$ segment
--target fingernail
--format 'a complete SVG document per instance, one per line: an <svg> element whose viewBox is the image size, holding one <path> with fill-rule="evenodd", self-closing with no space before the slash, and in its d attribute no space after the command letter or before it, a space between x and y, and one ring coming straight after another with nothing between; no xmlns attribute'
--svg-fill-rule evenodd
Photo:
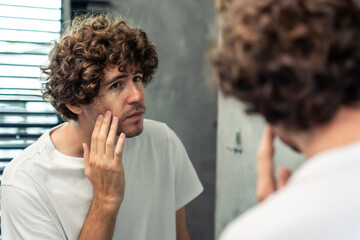
<svg viewBox="0 0 360 240"><path fill-rule="evenodd" d="M124 138L125 136L124 132L123 134L122 132L120 135L120 138Z"/></svg>
<svg viewBox="0 0 360 240"><path fill-rule="evenodd" d="M100 114L98 117L98 120L101 120L103 117L104 116Z"/></svg>
<svg viewBox="0 0 360 240"><path fill-rule="evenodd" d="M113 117L113 123L117 123L118 120L117 117Z"/></svg>
<svg viewBox="0 0 360 240"><path fill-rule="evenodd" d="M111 116L111 112L110 111L106 111L106 115L105 113L106 117L110 117Z"/></svg>

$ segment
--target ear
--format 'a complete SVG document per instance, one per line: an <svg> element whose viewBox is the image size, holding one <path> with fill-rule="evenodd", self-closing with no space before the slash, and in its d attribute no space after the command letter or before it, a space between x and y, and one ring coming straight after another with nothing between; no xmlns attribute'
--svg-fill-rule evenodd
<svg viewBox="0 0 360 240"><path fill-rule="evenodd" d="M76 105L66 104L67 108L72 112L77 115L80 115L83 111L82 105Z"/></svg>

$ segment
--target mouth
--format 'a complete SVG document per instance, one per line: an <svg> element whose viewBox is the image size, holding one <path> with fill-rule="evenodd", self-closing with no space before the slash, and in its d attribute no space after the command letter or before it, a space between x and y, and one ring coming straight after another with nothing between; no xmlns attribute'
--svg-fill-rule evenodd
<svg viewBox="0 0 360 240"><path fill-rule="evenodd" d="M127 116L126 119L139 119L144 115L144 111L137 111L139 112L135 112Z"/></svg>

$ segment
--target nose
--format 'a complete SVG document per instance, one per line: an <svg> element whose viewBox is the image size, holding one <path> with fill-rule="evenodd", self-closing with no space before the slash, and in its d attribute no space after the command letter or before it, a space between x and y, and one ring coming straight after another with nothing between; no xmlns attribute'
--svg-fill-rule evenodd
<svg viewBox="0 0 360 240"><path fill-rule="evenodd" d="M138 86L135 82L131 81L130 86L129 84L129 88L128 99L127 97L128 104L136 103L141 102L145 99L144 98L143 88L140 87L142 86Z"/></svg>

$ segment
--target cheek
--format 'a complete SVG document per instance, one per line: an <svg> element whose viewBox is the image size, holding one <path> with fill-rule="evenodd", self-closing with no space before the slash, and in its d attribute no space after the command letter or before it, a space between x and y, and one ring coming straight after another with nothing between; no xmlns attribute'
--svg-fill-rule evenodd
<svg viewBox="0 0 360 240"><path fill-rule="evenodd" d="M124 107L124 101L125 101L118 93L114 92L109 92L106 96L101 98L96 102L94 102L96 107L97 112L100 113L104 114L107 110L109 110L116 116L120 118L122 115L122 114Z"/></svg>
<svg viewBox="0 0 360 240"><path fill-rule="evenodd" d="M141 86L139 88L140 91L145 98L145 88L143 84L141 84Z"/></svg>
<svg viewBox="0 0 360 240"><path fill-rule="evenodd" d="M113 92L110 92L106 94L106 96L101 97L97 99L94 103L97 110L105 112L107 110L111 110L111 106L113 106L117 101L118 103L118 94L117 94Z"/></svg>
<svg viewBox="0 0 360 240"><path fill-rule="evenodd" d="M119 97L119 93L116 91L109 91L106 95L106 97L103 97L103 100L104 102L108 101L112 101Z"/></svg>
<svg viewBox="0 0 360 240"><path fill-rule="evenodd" d="M105 102L101 99L97 99L99 100L95 100L93 104L93 112L97 114L104 114L106 110L106 104L103 103Z"/></svg>
<svg viewBox="0 0 360 240"><path fill-rule="evenodd" d="M91 125L95 125L96 120L99 114L104 114L105 112L105 111L101 109L100 105L98 103L94 102L95 103L90 104L86 107L86 111L85 114L88 121Z"/></svg>

